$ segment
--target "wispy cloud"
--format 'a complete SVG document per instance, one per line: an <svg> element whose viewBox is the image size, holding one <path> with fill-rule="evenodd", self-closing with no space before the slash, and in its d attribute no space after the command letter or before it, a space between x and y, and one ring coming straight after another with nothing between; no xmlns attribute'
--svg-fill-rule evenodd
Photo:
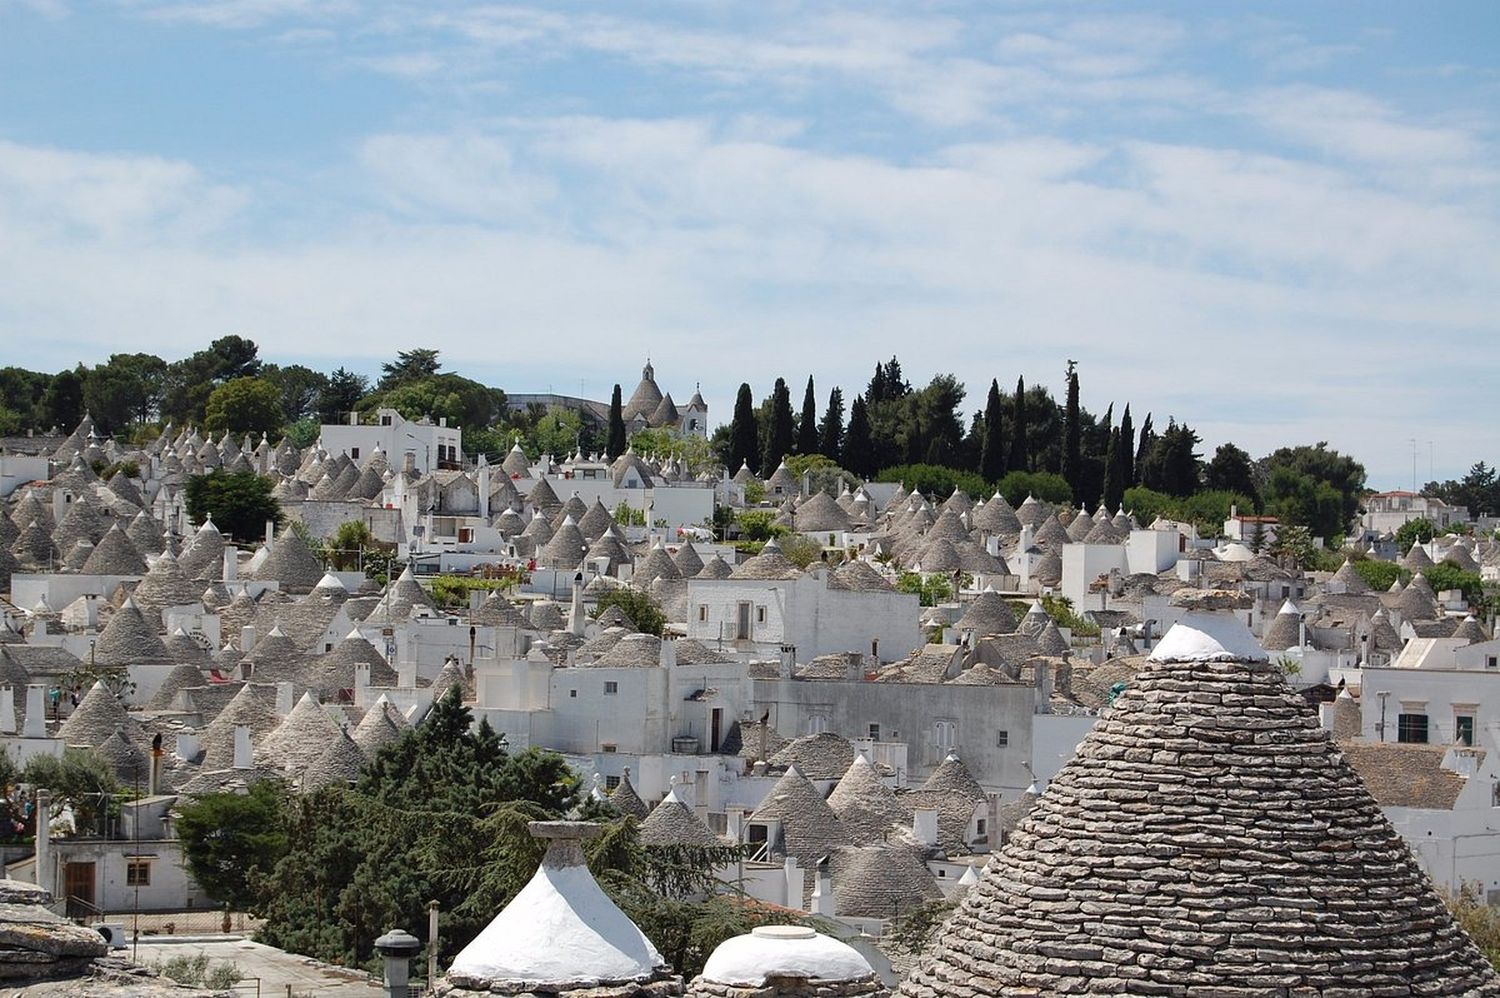
<svg viewBox="0 0 1500 998"><path fill-rule="evenodd" d="M254 156L86 152L17 141L0 145L0 268L11 284L0 326L59 347L56 367L77 359L75 344L148 343L163 353L196 348L207 330L250 334L271 354L366 364L422 339L470 369L517 388L580 377L609 384L647 348L725 407L735 386L811 368L822 384L860 385L870 355L900 355L913 377L954 369L978 386L994 375L1056 383L1060 356L1082 360L1086 404L1100 408L1114 398L1195 421L1209 445L1230 437L1255 452L1290 439L1327 439L1364 457L1380 474L1390 435L1462 433L1475 449L1500 447L1500 431L1461 418L1500 377L1492 348L1500 306L1500 191L1489 104L1458 101L1438 113L1319 73L1390 39L1286 24L1042 5L1028 8L686 4L664 7L284 0L130 0L124 10L200 43L224 36L236 51L268 51L273 70L291 60L329 85L392 100L385 116L308 148L253 148ZM1460 373L1412 360L1435 343L1465 363Z"/></svg>

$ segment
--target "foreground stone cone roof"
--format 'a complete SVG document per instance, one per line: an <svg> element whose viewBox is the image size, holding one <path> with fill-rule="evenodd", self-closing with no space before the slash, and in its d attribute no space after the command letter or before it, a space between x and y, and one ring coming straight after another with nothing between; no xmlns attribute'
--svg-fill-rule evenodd
<svg viewBox="0 0 1500 998"><path fill-rule="evenodd" d="M1454 920L1352 767L1241 622L1228 612L1242 601L1234 594L1195 591L1178 601L1190 610L1163 639L1109 715L1100 720L987 869L899 993L910 996L1152 993L1186 995L1500 995L1500 978Z"/></svg>

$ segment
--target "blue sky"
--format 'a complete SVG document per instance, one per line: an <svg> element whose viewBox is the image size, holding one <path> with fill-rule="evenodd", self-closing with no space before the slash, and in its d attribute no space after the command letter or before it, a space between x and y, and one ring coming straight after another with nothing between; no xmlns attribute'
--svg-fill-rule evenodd
<svg viewBox="0 0 1500 998"><path fill-rule="evenodd" d="M1325 440L1365 461L1375 486L1409 486L1415 438L1422 478L1458 476L1474 460L1500 461L1500 311L1499 4L823 3L371 3L364 0L0 0L0 361L50 369L138 348L173 358L230 331L255 338L270 359L371 370L403 346L438 346L453 367L510 390L629 391L646 353L679 400L699 383L719 419L743 379L764 395L777 375L858 390L876 359L897 354L912 381L953 370L969 384L974 409L991 377L1060 386L1065 360L1079 360L1085 405L1100 411L1113 399L1190 421L1211 447L1231 439L1258 455L1279 444Z"/></svg>

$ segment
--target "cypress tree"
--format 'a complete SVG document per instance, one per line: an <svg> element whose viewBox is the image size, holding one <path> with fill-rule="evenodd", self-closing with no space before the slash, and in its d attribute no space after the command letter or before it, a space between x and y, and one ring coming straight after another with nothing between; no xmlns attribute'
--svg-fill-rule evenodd
<svg viewBox="0 0 1500 998"><path fill-rule="evenodd" d="M614 384L609 410L606 454L611 461L627 449L627 436L622 414L622 394L620 384Z"/></svg>
<svg viewBox="0 0 1500 998"><path fill-rule="evenodd" d="M1062 463L1062 475L1077 496L1080 492L1082 480L1080 410L1079 401L1079 384L1075 362L1070 360L1067 366L1067 386L1064 419L1064 449Z"/></svg>
<svg viewBox="0 0 1500 998"><path fill-rule="evenodd" d="M1011 429L1012 433L1008 464L1011 470L1029 471L1031 462L1029 444L1027 437L1028 431L1024 377L1019 377L1014 398L1014 411Z"/></svg>
<svg viewBox="0 0 1500 998"><path fill-rule="evenodd" d="M1125 487L1122 454L1124 449L1121 432L1117 429L1111 429L1105 464L1105 475L1102 501L1105 507L1112 511L1117 510L1121 503Z"/></svg>
<svg viewBox="0 0 1500 998"><path fill-rule="evenodd" d="M841 463L844 439L844 407L841 388L835 386L831 391L820 429L819 452L836 463Z"/></svg>
<svg viewBox="0 0 1500 998"><path fill-rule="evenodd" d="M819 435L817 421L813 377L809 376L805 392L798 429L796 453L806 455L817 453L819 449Z"/></svg>
<svg viewBox="0 0 1500 998"><path fill-rule="evenodd" d="M758 445L759 436L752 393L748 383L742 383L738 391L731 424L729 460L731 474L737 472L742 465L747 465L752 472L758 472L760 465Z"/></svg>
<svg viewBox="0 0 1500 998"><path fill-rule="evenodd" d="M851 406L849 423L845 439L843 455L845 468L858 476L868 479L878 470L873 468L874 450L867 407L863 396L856 396Z"/></svg>
<svg viewBox="0 0 1500 998"><path fill-rule="evenodd" d="M1003 428L1003 405L997 379L992 379L985 408L983 420L984 431L979 470L981 476L987 484L996 484L1006 474L1006 467Z"/></svg>
<svg viewBox="0 0 1500 998"><path fill-rule="evenodd" d="M1133 486L1143 484L1143 466L1154 444L1156 436L1152 427L1152 414L1148 412L1138 436L1138 441L1133 460L1130 466L1131 481Z"/></svg>
<svg viewBox="0 0 1500 998"><path fill-rule="evenodd" d="M764 470L768 474L775 470L790 451L794 441L794 429L789 390L784 378L778 378L773 389L771 404L770 424L766 444L766 451L762 464Z"/></svg>
<svg viewBox="0 0 1500 998"><path fill-rule="evenodd" d="M1123 478L1124 488L1129 488L1137 484L1135 468L1135 446L1133 424L1128 402L1120 423L1120 430L1123 464Z"/></svg>

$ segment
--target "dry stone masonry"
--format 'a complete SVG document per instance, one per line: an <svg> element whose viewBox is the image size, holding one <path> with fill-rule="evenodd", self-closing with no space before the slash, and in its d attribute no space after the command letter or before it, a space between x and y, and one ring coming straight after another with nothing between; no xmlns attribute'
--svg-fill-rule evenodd
<svg viewBox="0 0 1500 998"><path fill-rule="evenodd" d="M1496 973L1454 920L1351 766L1231 611L1240 604L1235 594L1210 592L1181 599L1189 611L1047 789L899 991L910 998L1045 995L1151 994L1187 998L1349 998L1500 995Z"/></svg>

